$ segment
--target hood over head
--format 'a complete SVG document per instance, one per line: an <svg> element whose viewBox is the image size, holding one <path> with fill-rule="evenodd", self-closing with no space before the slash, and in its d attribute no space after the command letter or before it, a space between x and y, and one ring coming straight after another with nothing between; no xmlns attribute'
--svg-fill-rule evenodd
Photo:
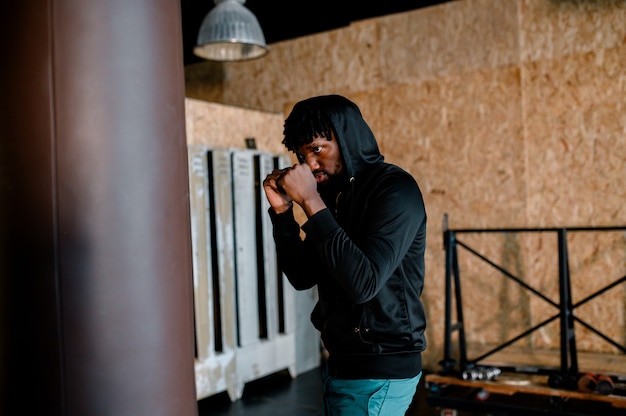
<svg viewBox="0 0 626 416"><path fill-rule="evenodd" d="M360 110L356 104L342 96L334 94L314 97L301 101L296 104L285 122L283 143L289 150L294 151L302 144L311 142L313 137L321 133L326 135L328 127L332 128L341 151L344 167L344 172L350 181L357 179L360 174L383 162L383 158L374 135L370 128L363 118Z"/></svg>

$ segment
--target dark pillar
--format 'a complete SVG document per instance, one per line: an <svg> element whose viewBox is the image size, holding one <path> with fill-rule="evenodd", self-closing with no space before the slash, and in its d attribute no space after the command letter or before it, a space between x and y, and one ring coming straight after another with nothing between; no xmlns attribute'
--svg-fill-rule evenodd
<svg viewBox="0 0 626 416"><path fill-rule="evenodd" d="M194 375L191 257L180 4L179 0L49 0L45 1L2 1L0 7L0 354L0 413L7 416L22 414L88 416L197 415Z"/></svg>

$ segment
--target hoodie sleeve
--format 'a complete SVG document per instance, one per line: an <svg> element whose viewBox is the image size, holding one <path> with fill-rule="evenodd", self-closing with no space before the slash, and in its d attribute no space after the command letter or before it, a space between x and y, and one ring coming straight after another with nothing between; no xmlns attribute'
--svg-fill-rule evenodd
<svg viewBox="0 0 626 416"><path fill-rule="evenodd" d="M330 272L333 278L346 292L355 303L363 303L375 297L393 273L400 267L403 260L418 238L418 233L425 232L426 215L422 195L414 179L406 172L390 174L378 179L378 183L367 185L367 199L351 203L362 205L362 209L350 211L359 215L347 220L353 222L349 234L339 226L330 212L321 212L310 218L303 228L307 235L307 239L319 254L321 261Z"/></svg>
<svg viewBox="0 0 626 416"><path fill-rule="evenodd" d="M269 213L273 226L273 234L277 252L278 260L283 271L293 287L297 290L303 290L308 289L317 284L320 273L318 269L320 262L313 259L317 255L308 247L308 243L302 240L300 236L300 227L294 217L293 208L282 214L277 214L270 208Z"/></svg>

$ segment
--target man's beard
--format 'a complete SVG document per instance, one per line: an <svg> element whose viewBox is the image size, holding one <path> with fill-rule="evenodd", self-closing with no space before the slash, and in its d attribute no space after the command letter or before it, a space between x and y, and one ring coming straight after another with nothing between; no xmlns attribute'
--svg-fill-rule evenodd
<svg viewBox="0 0 626 416"><path fill-rule="evenodd" d="M344 190L346 186L349 182L346 174L342 172L341 173L332 175L328 175L328 181L318 184L317 189L327 206L335 208L334 207L338 194Z"/></svg>

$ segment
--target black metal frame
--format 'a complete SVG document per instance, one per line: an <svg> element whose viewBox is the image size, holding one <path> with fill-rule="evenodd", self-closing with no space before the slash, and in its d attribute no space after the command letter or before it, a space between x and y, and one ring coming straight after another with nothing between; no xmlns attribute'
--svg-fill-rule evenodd
<svg viewBox="0 0 626 416"><path fill-rule="evenodd" d="M546 372L550 374L555 387L573 387L579 375L574 327L574 322L577 322L626 354L626 346L619 344L573 314L576 308L616 286L626 281L625 275L576 303L572 303L567 242L567 232L590 231L594 232L626 230L626 226L596 227L521 228L481 229L448 229L447 213L444 217L443 233L445 253L445 301L444 356L440 364L445 372L464 371L478 365L482 360L525 337L558 318L560 323L560 366L559 370L535 368L534 372ZM473 359L468 359L467 352L457 249L459 245L501 272L509 278L558 309L558 313L487 352ZM553 232L558 234L559 274L559 303L556 303L505 269L479 253L457 238L458 234L471 233L521 233ZM452 333L458 331L459 362L452 357ZM452 321L452 302L456 302L456 322Z"/></svg>

